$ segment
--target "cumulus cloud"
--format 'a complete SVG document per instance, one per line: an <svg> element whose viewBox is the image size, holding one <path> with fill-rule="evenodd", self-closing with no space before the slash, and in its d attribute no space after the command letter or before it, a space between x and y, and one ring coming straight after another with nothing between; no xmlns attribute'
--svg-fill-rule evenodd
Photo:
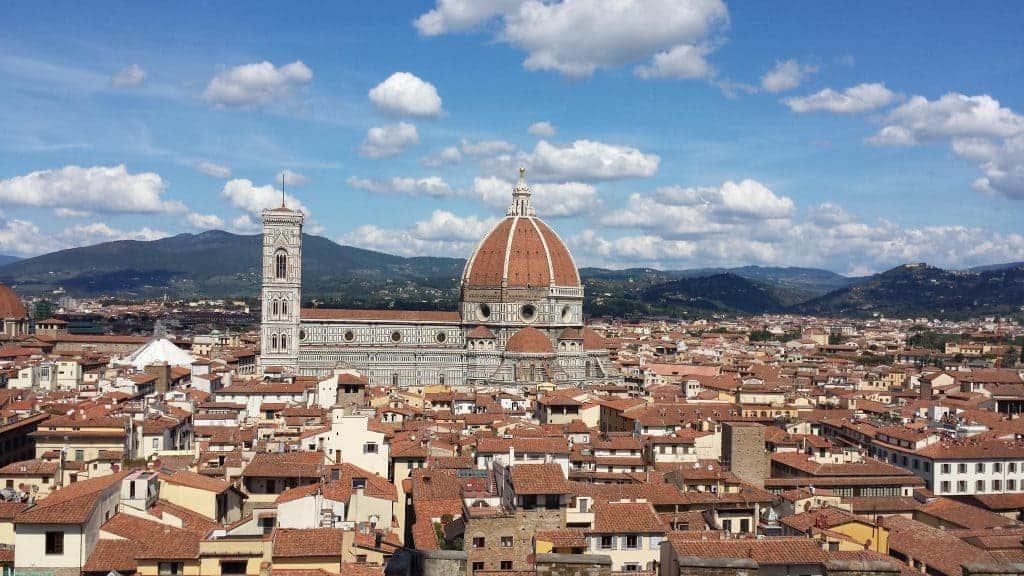
<svg viewBox="0 0 1024 576"><path fill-rule="evenodd" d="M434 117L442 114L442 101L434 85L408 72L396 72L368 92L372 103L381 110L392 114L425 117Z"/></svg>
<svg viewBox="0 0 1024 576"><path fill-rule="evenodd" d="M516 146L508 142L501 140L496 140L474 141L463 139L460 143L460 148L463 153L469 156L490 156L510 153L516 151Z"/></svg>
<svg viewBox="0 0 1024 576"><path fill-rule="evenodd" d="M312 81L314 72L302 62L298 61L278 67L267 61L242 65L226 70L213 78L204 91L202 96L205 101L218 107L259 108L291 95L295 89Z"/></svg>
<svg viewBox="0 0 1024 576"><path fill-rule="evenodd" d="M370 128L359 150L361 155L372 158L381 158L394 156L403 152L409 146L420 142L419 136L415 126L404 122L400 123Z"/></svg>
<svg viewBox="0 0 1024 576"><path fill-rule="evenodd" d="M439 198L454 196L455 192L448 183L437 176L422 178L394 177L389 180L380 180L365 178L351 177L346 180L347 184L354 188L374 193L399 194L413 196L425 196Z"/></svg>
<svg viewBox="0 0 1024 576"><path fill-rule="evenodd" d="M776 62L775 66L761 77L761 86L766 92L776 93L791 90L799 86L810 75L818 71L819 67L814 65L801 64L793 59Z"/></svg>
<svg viewBox="0 0 1024 576"><path fill-rule="evenodd" d="M195 169L201 173L216 178L229 178L232 174L230 167L207 161L201 161L194 164Z"/></svg>
<svg viewBox="0 0 1024 576"><path fill-rule="evenodd" d="M224 185L221 195L234 206L256 217L261 216L262 210L280 207L282 199L280 190L271 185L255 186L251 180L245 179L234 179L229 181ZM308 216L309 210L292 195L286 195L285 199L287 207L304 213Z"/></svg>
<svg viewBox="0 0 1024 576"><path fill-rule="evenodd" d="M533 123L529 126L528 131L530 135L549 138L554 136L556 133L556 129L552 123L548 121L541 121Z"/></svg>
<svg viewBox="0 0 1024 576"><path fill-rule="evenodd" d="M841 92L828 88L807 96L787 98L782 101L793 111L799 113L805 113L821 111L843 114L853 114L865 112L886 106L897 99L897 95L886 87L883 83L864 83L849 88Z"/></svg>
<svg viewBox="0 0 1024 576"><path fill-rule="evenodd" d="M713 69L706 59L712 49L705 45L699 46L683 44L656 54L652 58L650 64L636 67L635 72L640 78L676 78L689 79L709 77L713 74Z"/></svg>
<svg viewBox="0 0 1024 576"><path fill-rule="evenodd" d="M429 155L421 159L425 166L436 167L460 163L462 159L462 155L457 147L451 146L444 148L435 154Z"/></svg>
<svg viewBox="0 0 1024 576"><path fill-rule="evenodd" d="M186 225L192 228L201 230L220 229L224 227L224 222L220 217L214 214L203 214L192 212L186 216Z"/></svg>
<svg viewBox="0 0 1024 576"><path fill-rule="evenodd" d="M976 164L983 175L971 184L974 189L986 194L1024 200L1024 117L988 95L971 96L957 93L949 93L932 102L923 96L914 96L888 114L883 127L874 135L867 139L868 143L880 146L912 146L923 143L948 140L953 152Z"/></svg>
<svg viewBox="0 0 1024 576"><path fill-rule="evenodd" d="M153 172L129 173L124 164L109 167L101 166L90 167L68 166L57 169L37 171L0 181L0 199L4 204L57 208L106 213L141 213L184 212L184 205L174 200L166 200L163 196L166 186L161 177Z"/></svg>
<svg viewBox="0 0 1024 576"><path fill-rule="evenodd" d="M592 185L580 182L564 182L562 183L535 183L530 185L532 196L532 205L542 217L567 217L578 216L593 211L601 204L596 188ZM492 177L479 177L474 179L472 188L465 195L473 199L480 201L497 210L505 210L511 203L513 183L504 179Z"/></svg>
<svg viewBox="0 0 1024 576"><path fill-rule="evenodd" d="M230 227L231 231L240 234L252 234L261 232L262 226L260 223L252 219L249 214L241 214L232 220Z"/></svg>
<svg viewBox="0 0 1024 576"><path fill-rule="evenodd" d="M128 231L115 228L101 222L96 222L66 227L55 233L43 231L33 222L17 219L0 221L0 252L25 256L32 256L63 249L119 240L153 240L166 237L168 233L147 227Z"/></svg>
<svg viewBox="0 0 1024 576"><path fill-rule="evenodd" d="M653 154L645 154L633 147L607 144L590 140L577 140L561 148L542 139L535 147L533 153L528 159L529 167L540 175L554 179L607 180L630 178L646 178L654 175L660 163L660 157Z"/></svg>
<svg viewBox="0 0 1024 576"><path fill-rule="evenodd" d="M132 64L120 70L111 80L111 85L116 88L128 88L138 86L146 79L147 73L141 67L136 64Z"/></svg>
<svg viewBox="0 0 1024 576"><path fill-rule="evenodd" d="M281 182L283 181L286 187L300 187L306 185L309 181L308 177L302 174L292 171L288 169L284 169L275 176L275 182Z"/></svg>
<svg viewBox="0 0 1024 576"><path fill-rule="evenodd" d="M698 0L691 2L672 0L642 0L626 3L616 0L546 2L539 0L438 0L434 9L420 16L414 23L421 34L429 36L468 30L496 19L495 37L528 53L522 65L529 70L552 70L571 77L587 77L600 68L618 68L632 63L649 62L636 68L637 74L647 77L681 75L688 77L695 72L694 56L714 43L714 36L728 26L729 18L725 4L719 0Z"/></svg>
<svg viewBox="0 0 1024 576"><path fill-rule="evenodd" d="M339 238L340 243L353 245L368 249L406 256L428 255L435 256L441 255L465 257L496 221L492 219L484 219L474 216L461 217L445 210L435 210L429 219L420 221L405 229L387 229L372 225L364 225Z"/></svg>

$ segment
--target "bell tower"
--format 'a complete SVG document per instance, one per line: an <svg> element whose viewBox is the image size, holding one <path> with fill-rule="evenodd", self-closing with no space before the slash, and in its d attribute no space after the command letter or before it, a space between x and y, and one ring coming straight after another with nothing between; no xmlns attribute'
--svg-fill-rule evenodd
<svg viewBox="0 0 1024 576"><path fill-rule="evenodd" d="M263 210L262 290L261 337L261 369L279 365L287 374L298 375L300 311L301 307L301 257L302 227L304 219L302 212L287 208L282 190L282 205L277 208Z"/></svg>

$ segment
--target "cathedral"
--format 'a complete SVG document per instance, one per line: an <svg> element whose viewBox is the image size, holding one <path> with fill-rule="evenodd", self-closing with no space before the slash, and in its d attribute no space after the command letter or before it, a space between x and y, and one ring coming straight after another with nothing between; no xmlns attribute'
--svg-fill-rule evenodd
<svg viewBox="0 0 1024 576"><path fill-rule="evenodd" d="M551 384L578 386L622 382L622 376L611 362L603 338L584 325L582 308L584 291L576 264L561 238L537 216L531 204L531 194L522 169L506 216L485 235L467 261L461 279L459 304L457 312L301 308L302 229L304 214L284 206L263 211L263 282L262 286L261 363L264 369L274 368L293 375L327 376L336 368L354 369L368 377L371 385L400 387L439 385L463 387Z"/></svg>

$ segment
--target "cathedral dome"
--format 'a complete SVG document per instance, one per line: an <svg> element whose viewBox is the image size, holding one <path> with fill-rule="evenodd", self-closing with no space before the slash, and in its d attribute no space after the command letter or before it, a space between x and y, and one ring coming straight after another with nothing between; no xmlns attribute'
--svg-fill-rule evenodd
<svg viewBox="0 0 1024 576"><path fill-rule="evenodd" d="M524 171L520 170L520 181L513 190L513 205L509 208L507 216L502 220L485 236L467 262L462 279L463 288L539 288L552 286L577 288L581 287L578 271L570 252L555 232L535 214L530 204L530 191L524 180Z"/></svg>
<svg viewBox="0 0 1024 576"><path fill-rule="evenodd" d="M20 299L13 290L0 282L0 319L22 319L27 317L26 310Z"/></svg>
<svg viewBox="0 0 1024 576"><path fill-rule="evenodd" d="M538 354L546 354L553 353L553 347L549 338L541 331L533 327L528 326L517 331L508 341L506 345L505 351L515 353Z"/></svg>

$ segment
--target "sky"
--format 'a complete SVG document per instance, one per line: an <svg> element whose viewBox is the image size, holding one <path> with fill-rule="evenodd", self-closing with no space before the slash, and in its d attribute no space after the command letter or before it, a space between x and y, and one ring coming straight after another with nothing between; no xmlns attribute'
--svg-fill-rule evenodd
<svg viewBox="0 0 1024 576"><path fill-rule="evenodd" d="M809 266L857 276L921 260L951 269L1024 259L1024 9L1019 2L740 2L716 0L438 0L434 2L208 2L188 5L168 2L0 2L6 24L0 35L0 254L25 256L116 239L149 239L213 229L256 234L262 209L279 205L282 175L288 204L307 213L306 231L343 243L400 255L467 256L509 205L519 166L526 168L536 210L564 238L579 265L675 269L735 265Z"/></svg>

